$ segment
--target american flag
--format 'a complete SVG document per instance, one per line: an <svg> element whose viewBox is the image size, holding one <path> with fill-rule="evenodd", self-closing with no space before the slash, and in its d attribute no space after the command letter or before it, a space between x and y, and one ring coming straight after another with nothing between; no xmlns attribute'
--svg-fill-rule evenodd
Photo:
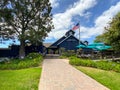
<svg viewBox="0 0 120 90"><path fill-rule="evenodd" d="M80 26L80 24L78 23L71 29L74 30L75 30L79 28Z"/></svg>

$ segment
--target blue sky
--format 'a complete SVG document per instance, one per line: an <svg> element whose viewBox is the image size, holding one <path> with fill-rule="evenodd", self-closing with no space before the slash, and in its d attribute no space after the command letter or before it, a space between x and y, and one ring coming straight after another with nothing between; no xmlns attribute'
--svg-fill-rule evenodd
<svg viewBox="0 0 120 90"><path fill-rule="evenodd" d="M120 12L120 1L118 0L50 0L52 4L53 10L52 8L53 19L53 23L55 27L48 35L48 36L45 40L45 42L53 42L57 40L61 37L77 23L80 22L80 32L81 30L80 37L81 41L85 41L86 40L90 43L92 43L97 35L99 35L103 33L104 31L104 27L107 26L108 26L108 24L115 15L119 12ZM78 39L78 30L75 30L76 34L75 35Z"/></svg>
<svg viewBox="0 0 120 90"><path fill-rule="evenodd" d="M44 42L48 43L49 41L50 43L54 42L63 36L68 30L72 29L75 24L76 26L76 23L80 22L80 40L83 41L87 40L90 43L92 43L97 35L99 35L103 33L104 31L104 27L107 26L108 26L108 24L115 15L119 12L120 12L120 1L118 0L50 0L51 3L53 8L52 10L53 18L53 22L55 29L54 29L49 33L47 38L46 38ZM5 44L4 44L1 44L0 47L2 47L9 44L10 43L6 41ZM75 30L75 35L78 39L78 30Z"/></svg>

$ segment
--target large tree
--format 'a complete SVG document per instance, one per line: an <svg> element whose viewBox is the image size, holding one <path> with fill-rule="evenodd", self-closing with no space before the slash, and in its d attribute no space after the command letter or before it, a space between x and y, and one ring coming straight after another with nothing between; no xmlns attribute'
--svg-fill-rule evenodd
<svg viewBox="0 0 120 90"><path fill-rule="evenodd" d="M119 49L120 51L120 11L112 20L109 24L110 25L105 28L105 32L101 35L96 37L96 40L94 41L99 42L97 41L102 42L109 44L113 47L113 49L118 51Z"/></svg>
<svg viewBox="0 0 120 90"><path fill-rule="evenodd" d="M13 37L17 37L19 39L20 43L19 58L24 58L25 56L25 44L26 40L29 41L34 44L38 44L38 43L43 41L43 40L47 35L48 31L49 33L53 27L52 22L51 8L51 4L50 4L49 0L0 0L0 31L0 35L3 35L11 38Z"/></svg>
<svg viewBox="0 0 120 90"><path fill-rule="evenodd" d="M96 35L94 42L96 43L103 42L101 43L106 43L106 35L105 37L106 34L105 33L97 36Z"/></svg>

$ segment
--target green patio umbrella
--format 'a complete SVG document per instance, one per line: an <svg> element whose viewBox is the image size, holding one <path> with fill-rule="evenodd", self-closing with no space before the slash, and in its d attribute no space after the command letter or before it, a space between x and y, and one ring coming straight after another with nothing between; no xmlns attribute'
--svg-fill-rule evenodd
<svg viewBox="0 0 120 90"><path fill-rule="evenodd" d="M89 44L86 48L94 49L98 49L95 47L99 46L103 46L105 44L101 43L91 43L93 44Z"/></svg>
<svg viewBox="0 0 120 90"><path fill-rule="evenodd" d="M104 46L106 44L102 43L94 43L92 44L87 45L90 46L94 46L92 47L97 46Z"/></svg>
<svg viewBox="0 0 120 90"><path fill-rule="evenodd" d="M110 49L111 47L112 46L105 45L103 46L97 46L96 49L100 51Z"/></svg>
<svg viewBox="0 0 120 90"><path fill-rule="evenodd" d="M86 46L82 44L81 44L75 47L79 48L85 48Z"/></svg>
<svg viewBox="0 0 120 90"><path fill-rule="evenodd" d="M90 44L85 48L88 48L95 49L100 51L109 49L110 48L112 47L107 45L106 45L103 43L92 43L94 44Z"/></svg>
<svg viewBox="0 0 120 90"><path fill-rule="evenodd" d="M88 46L90 45L86 46L86 48L95 49L97 47L95 46Z"/></svg>
<svg viewBox="0 0 120 90"><path fill-rule="evenodd" d="M75 47L80 48L85 48L94 49L99 51L106 50L112 47L107 45L106 45L103 43L92 43L94 44L90 44L86 46L82 44L81 44Z"/></svg>

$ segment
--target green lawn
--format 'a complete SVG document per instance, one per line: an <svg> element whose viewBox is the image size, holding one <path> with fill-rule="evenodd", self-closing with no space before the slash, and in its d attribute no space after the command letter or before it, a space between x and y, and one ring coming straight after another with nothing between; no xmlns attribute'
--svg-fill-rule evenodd
<svg viewBox="0 0 120 90"><path fill-rule="evenodd" d="M0 70L0 90L38 90L38 85L41 72L41 68L37 67L35 68L22 69L18 70Z"/></svg>
<svg viewBox="0 0 120 90"><path fill-rule="evenodd" d="M104 85L109 88L111 89L109 90L120 90L120 73L115 72L111 71L107 71L93 68L88 67L76 66L75 65L76 68L85 73L96 80Z"/></svg>

